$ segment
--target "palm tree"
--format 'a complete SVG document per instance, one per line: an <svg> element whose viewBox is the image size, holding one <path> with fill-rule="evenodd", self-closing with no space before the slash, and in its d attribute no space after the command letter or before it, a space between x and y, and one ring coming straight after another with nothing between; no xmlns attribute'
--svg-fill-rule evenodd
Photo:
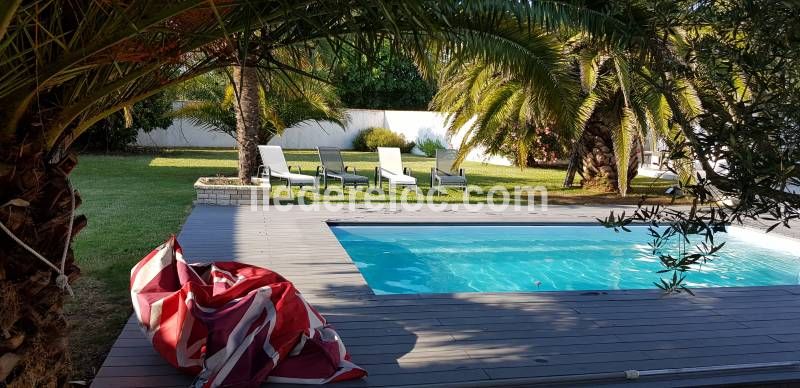
<svg viewBox="0 0 800 388"><path fill-rule="evenodd" d="M526 166L531 144L546 130L555 129L561 137L570 139L575 136L575 125L568 125L569 117L579 115L577 95L579 88L568 75L564 61L559 58L547 71L552 74L553 83L546 88L526 80L494 64L478 61L463 64L452 62L441 74L439 90L430 104L433 109L449 112L449 124L447 131L452 136L457 134L466 126L457 162L461 163L470 150L477 146L484 146L488 153L496 154L506 149L514 149L516 162L522 169ZM552 52L557 55L558 47L551 47Z"/></svg>
<svg viewBox="0 0 800 388"><path fill-rule="evenodd" d="M286 128L307 120L318 120L331 121L344 126L346 120L344 108L332 85L317 79L293 73L276 73L268 78L265 74L256 75L259 81L258 102L257 144L266 144L274 135L279 134ZM172 117L185 118L199 126L226 133L238 140L237 123L238 106L246 106L245 101L239 101L229 76L223 71L217 71L194 79L181 86L181 97L190 101L172 113Z"/></svg>
<svg viewBox="0 0 800 388"><path fill-rule="evenodd" d="M580 131L579 123L588 117L587 110L582 108L580 96L580 86L572 74L569 58L563 54L564 45L553 32L536 28L525 31L501 28L504 39L510 43L504 48L504 55L513 58L513 66L498 61L478 60L467 57L445 59L449 62L438 73L439 88L430 105L433 109L448 112L449 120L448 133L453 136L466 126L457 163L461 163L470 150L477 146L485 146L489 153L498 153L504 148L516 149L516 160L526 160L529 153L529 145L544 130L553 130L569 140Z"/></svg>
<svg viewBox="0 0 800 388"><path fill-rule="evenodd" d="M0 384L12 386L66 386L69 372L67 334L68 324L63 313L64 296L80 273L71 250L71 241L87 223L86 216L73 214L82 201L69 182L69 175L77 162L77 156L69 150L73 141L95 123L174 84L230 62L224 56L203 56L203 48L217 40L228 30L246 29L245 11L231 7L216 20L198 6L205 1L168 2L155 9L143 1L130 1L121 8L98 2L13 0L4 2L0 10L0 137L0 253Z"/></svg>
<svg viewBox="0 0 800 388"><path fill-rule="evenodd" d="M258 141L258 132L261 126L260 92L262 88L257 75L257 67L244 65L242 66L233 66L233 88L237 96L234 108L236 119L236 136L238 148L238 173L239 181L243 184L249 184L252 177L256 171L256 161L258 157L257 149Z"/></svg>
<svg viewBox="0 0 800 388"><path fill-rule="evenodd" d="M270 66L286 72L304 72L268 54L280 47L293 47L296 52L304 51L308 42L325 41L335 50L350 46L369 54L387 38L394 38L402 46L421 52L429 39L439 42L439 47L455 56L496 57L519 71L521 63L502 55L511 44L496 32L499 24L505 29L526 30L526 25L580 24L601 34L607 29L595 14L558 2L391 0L349 1L341 0L281 2L277 1L133 0L122 2L57 0L7 0L0 5L0 222L4 226L0 238L0 355L0 383L12 386L64 386L68 379L67 326L62 310L64 295L79 274L71 248L71 240L87 223L85 216L73 216L81 198L68 181L78 159L71 149L72 142L98 121L164 89L219 68L237 65ZM239 85L240 100L246 98L251 106L259 106L254 81ZM232 44L237 34L258 35L252 44ZM248 109L248 117L257 117L257 109ZM252 54L258 61L240 61Z"/></svg>
<svg viewBox="0 0 800 388"><path fill-rule="evenodd" d="M592 115L583 123L584 131L575 146L582 166L582 185L606 191L617 191L624 196L630 188L630 183L637 173L644 140L662 138L673 139L683 131L673 121L673 111L669 108L665 94L641 76L651 73L646 64L632 65L629 61L630 53L585 43L589 40L577 37L570 44L579 71L580 83L585 94L584 107L592 107ZM702 108L696 92L690 83L682 78L674 81L681 86L672 90L672 96L683 102L680 108L686 116L694 117L699 114Z"/></svg>
<svg viewBox="0 0 800 388"><path fill-rule="evenodd" d="M529 66L542 68L547 76L533 81L526 75L510 70L505 66L484 62L451 62L442 73L439 90L432 103L433 108L449 112L451 120L449 134L455 134L466 124L470 123L461 148L462 159L474 146L483 145L490 152L498 152L509 139L514 139L518 161L527 155L529 145L542 128L553 129L564 138L575 141L583 172L582 185L607 191L618 191L625 196L638 167L641 144L647 133L672 139L681 130L672 123L672 113L662 93L638 75L649 71L645 65L637 65L636 71L631 71L627 53L596 42L582 32L561 43L555 33L549 32L523 43L530 47L525 58ZM682 86L677 96L682 102L682 107L693 117L700 111L699 101L691 85L684 80L676 80Z"/></svg>

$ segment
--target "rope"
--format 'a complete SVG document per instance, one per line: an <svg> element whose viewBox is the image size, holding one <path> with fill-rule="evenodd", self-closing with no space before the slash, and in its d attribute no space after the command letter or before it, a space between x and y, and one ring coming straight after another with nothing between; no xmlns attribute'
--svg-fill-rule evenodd
<svg viewBox="0 0 800 388"><path fill-rule="evenodd" d="M71 240L73 228L75 207L75 196L73 187L69 178L65 174L65 179L69 190L71 202L70 215L64 248L60 265L60 273L56 279L56 283L62 290L66 289L72 298L74 294L69 284L69 280L65 273L65 265Z"/></svg>
<svg viewBox="0 0 800 388"><path fill-rule="evenodd" d="M65 290L72 297L74 297L74 292L69 284L69 280L65 273L65 265L68 254L72 233L74 219L75 205L75 194L69 178L65 176L70 193L71 201L71 210L66 239L60 264L60 268L49 261L35 250L20 239L15 235L0 221L0 228L13 240L41 261L58 273L54 283L63 291ZM14 205L13 200L1 206L0 208Z"/></svg>

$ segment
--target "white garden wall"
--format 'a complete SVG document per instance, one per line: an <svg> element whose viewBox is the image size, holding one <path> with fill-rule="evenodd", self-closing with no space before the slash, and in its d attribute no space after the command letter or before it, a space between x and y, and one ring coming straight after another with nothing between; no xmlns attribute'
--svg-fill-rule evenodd
<svg viewBox="0 0 800 388"><path fill-rule="evenodd" d="M282 135L274 137L270 142L271 145L279 145L286 149L312 149L318 146L332 146L351 150L353 138L362 130L371 127L380 127L385 125L384 111L376 110L348 109L346 113L347 117L345 128L331 122L310 120L286 129Z"/></svg>
<svg viewBox="0 0 800 388"><path fill-rule="evenodd" d="M458 148L464 135L463 131L448 139L446 134L447 122L445 114L439 112L417 111L396 111L353 109L346 110L348 119L344 128L332 122L307 121L286 129L283 134L272 139L269 144L281 146L286 149L312 149L318 146L332 146L351 150L353 138L362 130L371 127L385 127L397 133L403 134L409 141L418 141L425 138L437 138L450 147ZM140 132L137 138L137 145L156 147L236 147L235 140L226 134L195 126L183 119L177 119L167 130L156 130L149 133ZM502 157L485 155L482 149L476 149L471 152L467 160L503 165L511 165L510 161Z"/></svg>

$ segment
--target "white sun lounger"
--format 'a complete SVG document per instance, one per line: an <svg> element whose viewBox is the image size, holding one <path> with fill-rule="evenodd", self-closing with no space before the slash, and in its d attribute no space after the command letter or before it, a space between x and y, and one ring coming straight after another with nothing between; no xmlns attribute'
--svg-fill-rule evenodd
<svg viewBox="0 0 800 388"><path fill-rule="evenodd" d="M292 173L290 168L287 164L281 146L272 146L260 145L258 147L260 155L262 159L263 165L259 167L259 172L262 177L273 178L277 178L286 181L290 190L293 185L300 186L317 186L317 181L314 176L301 174L303 173L299 166L295 166L299 173Z"/></svg>
<svg viewBox="0 0 800 388"><path fill-rule="evenodd" d="M412 172L409 168L403 168L400 149L395 147L378 147L379 166L376 168L375 175L376 183L380 188L384 179L388 181L390 187L403 186L417 186L417 179L411 176Z"/></svg>

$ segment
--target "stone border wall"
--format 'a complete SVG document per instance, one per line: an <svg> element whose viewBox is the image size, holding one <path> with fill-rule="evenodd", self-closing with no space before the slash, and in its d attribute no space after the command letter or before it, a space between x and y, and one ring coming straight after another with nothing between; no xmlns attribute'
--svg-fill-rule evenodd
<svg viewBox="0 0 800 388"><path fill-rule="evenodd" d="M215 178L205 178L201 177L195 182L194 187L196 191L196 204L207 204L228 206L231 205L250 205L254 203L259 205L268 204L270 191L270 185L268 181L260 178L253 178L254 185L250 186L236 185L231 185L209 184L207 180Z"/></svg>

